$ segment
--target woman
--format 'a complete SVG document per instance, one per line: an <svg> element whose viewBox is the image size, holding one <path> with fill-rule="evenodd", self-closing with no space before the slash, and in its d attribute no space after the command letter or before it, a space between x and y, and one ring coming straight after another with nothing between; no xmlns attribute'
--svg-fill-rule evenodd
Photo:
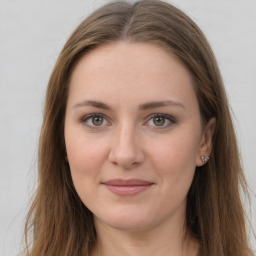
<svg viewBox="0 0 256 256"><path fill-rule="evenodd" d="M246 184L241 167L236 141L225 92L218 67L212 51L203 34L193 21L172 5L156 0L147 0L131 4L119 2L109 4L99 9L79 25L65 45L58 59L49 81L39 148L39 180L38 189L27 219L26 234L33 229L31 245L27 244L27 255L203 255L208 256L253 255L248 246L244 216L239 193L240 185L246 191Z"/></svg>

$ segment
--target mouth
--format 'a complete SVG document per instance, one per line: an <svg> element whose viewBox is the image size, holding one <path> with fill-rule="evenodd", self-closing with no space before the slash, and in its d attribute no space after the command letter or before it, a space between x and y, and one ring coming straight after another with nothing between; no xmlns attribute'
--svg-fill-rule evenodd
<svg viewBox="0 0 256 256"><path fill-rule="evenodd" d="M119 195L128 196L135 195L141 193L146 190L150 188L154 183L148 181L136 179L123 180L121 179L111 179L113 180L109 180L102 183L105 186L113 193Z"/></svg>

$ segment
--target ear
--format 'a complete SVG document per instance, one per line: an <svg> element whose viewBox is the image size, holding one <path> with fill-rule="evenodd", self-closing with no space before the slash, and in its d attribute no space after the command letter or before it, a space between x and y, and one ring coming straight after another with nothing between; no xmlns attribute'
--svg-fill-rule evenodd
<svg viewBox="0 0 256 256"><path fill-rule="evenodd" d="M216 125L216 118L214 117L210 119L206 125L203 131L201 139L200 146L197 156L196 162L196 166L200 167L201 166L205 164L206 163L202 161L201 156L209 157L211 152L212 146L212 140L214 132Z"/></svg>

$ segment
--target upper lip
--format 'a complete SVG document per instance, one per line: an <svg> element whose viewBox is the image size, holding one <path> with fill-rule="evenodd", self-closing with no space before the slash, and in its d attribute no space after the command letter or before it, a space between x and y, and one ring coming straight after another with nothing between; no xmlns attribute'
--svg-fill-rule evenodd
<svg viewBox="0 0 256 256"><path fill-rule="evenodd" d="M143 186L155 184L153 182L145 181L146 180L134 179L130 179L126 180L120 179L110 179L112 180L108 180L104 182L101 182L106 185L117 186Z"/></svg>

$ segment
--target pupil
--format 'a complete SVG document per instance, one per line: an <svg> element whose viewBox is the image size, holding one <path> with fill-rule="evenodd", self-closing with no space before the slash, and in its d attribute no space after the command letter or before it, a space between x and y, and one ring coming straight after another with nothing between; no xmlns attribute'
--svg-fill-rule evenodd
<svg viewBox="0 0 256 256"><path fill-rule="evenodd" d="M165 118L163 117L156 117L154 120L155 125L158 126L162 126L165 122Z"/></svg>
<svg viewBox="0 0 256 256"><path fill-rule="evenodd" d="M93 120L93 124L97 126L101 125L103 122L103 118L101 117L94 117Z"/></svg>

